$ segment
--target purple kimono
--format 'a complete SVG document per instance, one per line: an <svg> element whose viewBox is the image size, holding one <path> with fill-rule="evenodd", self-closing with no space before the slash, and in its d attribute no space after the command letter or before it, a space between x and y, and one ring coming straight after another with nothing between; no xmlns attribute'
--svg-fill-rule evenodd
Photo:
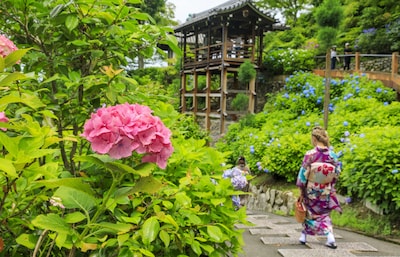
<svg viewBox="0 0 400 257"><path fill-rule="evenodd" d="M302 231L309 235L326 235L330 232L332 232L332 224L330 216L330 211L335 210L341 213L342 211L340 204L336 196L336 191L334 186L341 170L340 164L335 153L327 148L316 147L313 149L308 151L305 155L298 175L296 184L305 194L305 202L308 212L305 222L303 224L304 230ZM326 180L328 172L331 172L334 177L330 176L329 183L321 184L315 181L324 181L321 179L314 179L319 176L310 176L312 166L315 167L318 162L320 166L313 169L322 171L318 175L322 176L326 175L325 180ZM314 181L310 181L309 179L306 185L307 179L312 177Z"/></svg>

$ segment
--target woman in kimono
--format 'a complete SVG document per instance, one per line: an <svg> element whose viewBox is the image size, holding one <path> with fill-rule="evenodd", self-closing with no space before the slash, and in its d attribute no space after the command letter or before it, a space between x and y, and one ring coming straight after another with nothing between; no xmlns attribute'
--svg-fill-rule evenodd
<svg viewBox="0 0 400 257"><path fill-rule="evenodd" d="M336 191L334 187L341 170L340 164L334 152L330 149L328 133L320 126L313 128L311 135L311 141L314 148L306 152L298 175L296 184L299 188L303 197L305 206L307 207L307 214L306 219L303 224L303 229L299 241L302 245L306 243L307 235L322 235L327 237L326 246L333 249L337 249L330 214L331 210L335 210L342 214L342 210L336 195Z"/></svg>

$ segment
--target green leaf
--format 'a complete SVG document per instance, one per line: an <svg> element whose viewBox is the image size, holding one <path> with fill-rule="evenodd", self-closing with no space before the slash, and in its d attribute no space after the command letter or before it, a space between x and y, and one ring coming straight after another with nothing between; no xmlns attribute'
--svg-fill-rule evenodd
<svg viewBox="0 0 400 257"><path fill-rule="evenodd" d="M82 40L75 40L70 43L76 46L87 46L91 45L87 42Z"/></svg>
<svg viewBox="0 0 400 257"><path fill-rule="evenodd" d="M16 242L20 245L22 245L28 248L29 249L34 249L37 241L38 240L38 236L35 236L31 234L25 234L25 233L20 235L16 238Z"/></svg>
<svg viewBox="0 0 400 257"><path fill-rule="evenodd" d="M105 167L112 170L121 172L125 173L129 173L138 175L143 176L148 176L154 169L155 165L152 163L144 163L140 165L139 165L134 169L127 165L120 163L114 162L112 163L105 163Z"/></svg>
<svg viewBox="0 0 400 257"><path fill-rule="evenodd" d="M0 99L0 106L3 105L7 105L11 103L22 103L30 107L31 108L36 110L37 109L45 106L38 97L32 94L28 94L22 93L21 96L8 95L1 98Z"/></svg>
<svg viewBox="0 0 400 257"><path fill-rule="evenodd" d="M14 178L18 177L18 175L12 161L7 159L1 158L0 159L0 170L4 171L5 172L7 177Z"/></svg>
<svg viewBox="0 0 400 257"><path fill-rule="evenodd" d="M78 208L84 210L85 212L89 212L97 205L96 202L96 198L80 190L74 188L63 186L61 186L54 194L55 197L58 197L62 199L62 204L67 208Z"/></svg>
<svg viewBox="0 0 400 257"><path fill-rule="evenodd" d="M222 232L219 227L209 225L211 226L207 226L207 232L209 236L212 240L212 241L217 242L221 242L223 236Z"/></svg>
<svg viewBox="0 0 400 257"><path fill-rule="evenodd" d="M40 215L33 219L32 222L33 225L39 228L48 230L53 231L64 234L69 234L73 231L72 230L68 224L66 223L64 219L55 214L50 214L46 215Z"/></svg>
<svg viewBox="0 0 400 257"><path fill-rule="evenodd" d="M20 137L9 137L4 133L0 133L0 142L7 150L10 155L15 158L18 155L19 151L18 147L19 141L22 138Z"/></svg>
<svg viewBox="0 0 400 257"><path fill-rule="evenodd" d="M82 221L86 219L86 216L80 212L72 212L74 213L70 213L66 215L64 219L65 219L65 222L70 223L77 223Z"/></svg>
<svg viewBox="0 0 400 257"><path fill-rule="evenodd" d="M159 234L160 239L163 241L165 247L168 248L170 243L170 237L168 233L164 230L161 230Z"/></svg>
<svg viewBox="0 0 400 257"><path fill-rule="evenodd" d="M3 57L1 55L0 58L0 71L3 71L5 68L5 62Z"/></svg>
<svg viewBox="0 0 400 257"><path fill-rule="evenodd" d="M67 28L70 32L73 30L78 26L79 22L78 18L74 15L68 15L65 21L65 24Z"/></svg>
<svg viewBox="0 0 400 257"><path fill-rule="evenodd" d="M21 59L26 53L26 52L30 50L32 48L29 48L25 49L19 49L15 51L14 51L7 56L4 61L5 65L5 67L10 67L16 63L21 60Z"/></svg>
<svg viewBox="0 0 400 257"><path fill-rule="evenodd" d="M121 234L129 232L132 228L132 225L124 223L117 223L103 222L96 225L100 226L98 227L105 228L111 231L115 231L117 234Z"/></svg>
<svg viewBox="0 0 400 257"><path fill-rule="evenodd" d="M148 245L155 240L158 234L160 229L160 225L159 222L156 217L151 217L145 221L142 227L142 240L145 245Z"/></svg>
<svg viewBox="0 0 400 257"><path fill-rule="evenodd" d="M140 178L132 189L132 192L136 192L147 193L152 194L159 191L162 186L162 183L158 180L152 176L147 176L149 177L142 177Z"/></svg>
<svg viewBox="0 0 400 257"><path fill-rule="evenodd" d="M86 183L84 182L82 178L63 178L61 179L52 179L39 181L35 182L35 184L43 186L50 189L57 188L63 186L77 189L78 190L85 192L89 194L93 194L94 192L90 186Z"/></svg>
<svg viewBox="0 0 400 257"><path fill-rule="evenodd" d="M199 256L201 255L202 251L200 247L200 243L197 241L193 241L191 245L192 250Z"/></svg>
<svg viewBox="0 0 400 257"><path fill-rule="evenodd" d="M0 87L3 87L8 86L13 83L13 82L18 80L22 80L28 77L24 74L19 72L14 72L9 74L8 74L1 80L0 81Z"/></svg>

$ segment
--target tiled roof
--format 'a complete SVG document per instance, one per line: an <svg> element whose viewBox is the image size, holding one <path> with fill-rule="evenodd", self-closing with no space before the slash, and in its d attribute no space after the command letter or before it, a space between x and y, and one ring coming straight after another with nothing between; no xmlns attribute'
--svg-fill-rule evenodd
<svg viewBox="0 0 400 257"><path fill-rule="evenodd" d="M252 0L231 0L224 3L205 11L195 14L194 13L190 19L191 20L186 21L186 22L175 27L175 31L179 30L187 26L192 24L206 19L212 16L218 15L219 14L228 13L237 9L239 9L246 5L248 5L262 17L268 20L272 23L276 23L275 19L273 19L253 5Z"/></svg>

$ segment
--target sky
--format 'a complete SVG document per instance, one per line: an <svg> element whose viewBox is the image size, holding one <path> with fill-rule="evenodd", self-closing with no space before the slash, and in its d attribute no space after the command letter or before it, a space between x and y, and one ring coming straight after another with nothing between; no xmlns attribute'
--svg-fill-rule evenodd
<svg viewBox="0 0 400 257"><path fill-rule="evenodd" d="M168 0L168 2L173 3L175 6L175 19L179 21L181 23L185 22L188 15L193 13L197 13L210 9L228 1L229 0Z"/></svg>

